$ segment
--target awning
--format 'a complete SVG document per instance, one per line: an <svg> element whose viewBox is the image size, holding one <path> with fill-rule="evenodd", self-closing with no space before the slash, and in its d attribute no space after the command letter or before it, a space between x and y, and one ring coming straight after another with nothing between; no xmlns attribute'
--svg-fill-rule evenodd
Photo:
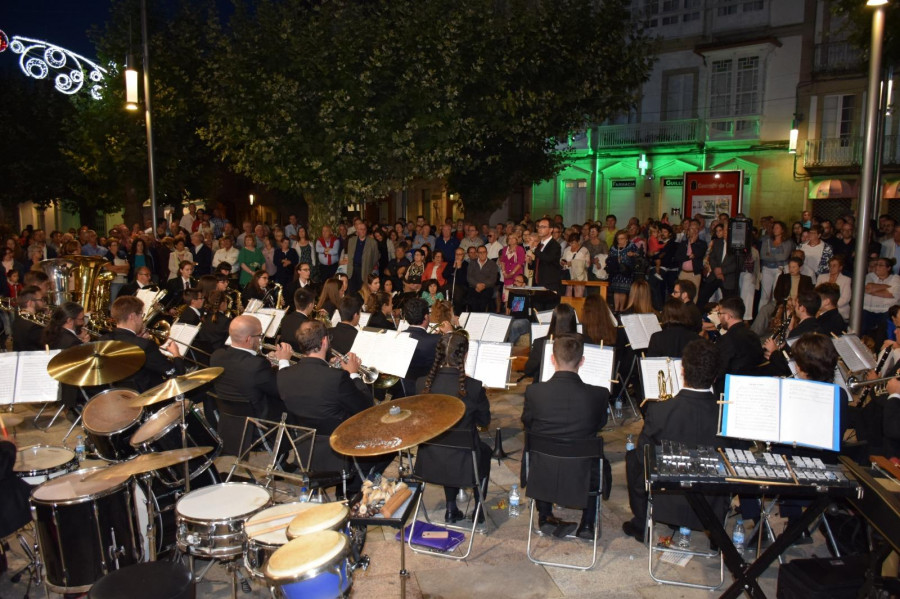
<svg viewBox="0 0 900 599"><path fill-rule="evenodd" d="M857 192L855 183L839 179L827 179L812 183L810 188L809 199L856 198Z"/></svg>

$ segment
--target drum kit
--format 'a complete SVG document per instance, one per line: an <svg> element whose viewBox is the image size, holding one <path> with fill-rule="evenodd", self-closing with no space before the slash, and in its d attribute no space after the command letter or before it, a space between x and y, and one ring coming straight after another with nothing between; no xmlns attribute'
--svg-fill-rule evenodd
<svg viewBox="0 0 900 599"><path fill-rule="evenodd" d="M82 413L84 430L98 457L110 464L99 467L80 467L75 452L63 447L39 445L19 450L14 470L18 476L34 486L31 502L37 545L36 571L43 569L48 589L61 593L83 593L107 573L141 562L156 560L159 553L172 548L189 557L226 565L234 573L232 589L236 598L240 564L257 580L265 580L274 597L343 597L351 590L353 568L369 563L359 555L359 538L350 525L350 511L345 502L318 503L302 501L273 504L273 491L253 483L220 481L213 460L221 453L222 442L201 413L183 396L220 376L222 369L208 368L174 378L142 393L122 388L104 389L89 399ZM390 454L429 440L453 426L465 412L463 402L450 396L426 395L399 399L369 409L343 422L330 437L333 449L354 457ZM142 350L121 342L106 341L86 344L61 352L48 365L49 374L62 382L79 386L104 385L129 377L143 364ZM406 573L401 542L401 577Z"/></svg>

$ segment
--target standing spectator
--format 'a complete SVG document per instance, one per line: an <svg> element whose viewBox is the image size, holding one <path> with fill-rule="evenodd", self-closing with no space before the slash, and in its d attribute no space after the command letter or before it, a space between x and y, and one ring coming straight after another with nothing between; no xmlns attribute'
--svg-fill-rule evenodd
<svg viewBox="0 0 900 599"><path fill-rule="evenodd" d="M561 266L569 272L568 278L575 281L587 281L587 272L590 262L590 256L588 250L581 246L581 242L579 236L575 233L571 233L568 239L568 244L562 255ZM566 296L583 297L585 290L585 286L581 285L575 285L566 287Z"/></svg>
<svg viewBox="0 0 900 599"><path fill-rule="evenodd" d="M886 337L888 311L892 305L900 302L900 275L891 274L894 259L885 257L876 259L873 272L868 273L865 280L865 289L862 328L861 334L870 334L875 342L875 347L880 347Z"/></svg>
<svg viewBox="0 0 900 599"><path fill-rule="evenodd" d="M898 270L900 270L900 265L898 265L898 260L900 260L900 225L895 225L893 228L892 235L883 241L881 242L880 255L882 257L892 258L894 261L894 266L892 269L892 274L898 274Z"/></svg>
<svg viewBox="0 0 900 599"><path fill-rule="evenodd" d="M608 248L614 245L618 229L617 228L617 216L609 214L605 219L606 225L604 232L604 240Z"/></svg>
<svg viewBox="0 0 900 599"><path fill-rule="evenodd" d="M701 287L698 299L698 305L703 306L708 302L716 290L721 290L723 298L739 296L739 275L741 267L738 257L729 247L727 236L728 229L720 224L716 226L716 237L713 242L708 253L710 271Z"/></svg>
<svg viewBox="0 0 900 599"><path fill-rule="evenodd" d="M264 269L271 279L274 278L277 268L274 259L276 249L274 243L274 238L270 235L266 235L263 239L261 251L265 260Z"/></svg>
<svg viewBox="0 0 900 599"><path fill-rule="evenodd" d="M320 268L320 275L323 280L333 277L337 271L341 249L340 240L333 235L333 229L328 225L322 226L322 234L316 241L315 248Z"/></svg>
<svg viewBox="0 0 900 599"><path fill-rule="evenodd" d="M182 261L187 261L194 262L194 258L192 253L186 246L184 239L180 237L174 241L174 249L169 255L168 263L169 265L169 279L175 278L178 275L179 265Z"/></svg>
<svg viewBox="0 0 900 599"><path fill-rule="evenodd" d="M349 279L349 294L356 293L362 285L365 277L375 271L379 258L377 243L373 237L368 235L367 226L361 221L355 225L356 235L348 240L347 249L348 260L347 269L347 275Z"/></svg>
<svg viewBox="0 0 900 599"><path fill-rule="evenodd" d="M202 234L199 231L191 234L192 253L194 257L195 265L194 275L198 277L210 274L212 274L212 264L213 254L211 249L204 243Z"/></svg>
<svg viewBox="0 0 900 599"><path fill-rule="evenodd" d="M790 239L785 239L786 229L785 223L776 220L772 226L772 235L763 240L760 251L760 258L762 269L759 304L762 306L770 303L775 283L779 275L784 271L794 245Z"/></svg>
<svg viewBox="0 0 900 599"><path fill-rule="evenodd" d="M128 283L129 267L129 263L127 259L122 257L120 250L120 245L118 240L113 239L109 242L108 247L110 254L112 264L108 264L104 267L116 275L110 286L110 296L109 298L110 304L115 300L123 286Z"/></svg>
<svg viewBox="0 0 900 599"><path fill-rule="evenodd" d="M478 233L477 227L469 223L466 227L466 237L460 241L460 247L466 252L468 252L468 248L473 247L477 248L484 245L484 241Z"/></svg>
<svg viewBox="0 0 900 599"><path fill-rule="evenodd" d="M613 292L614 310L619 312L625 309L633 279L634 258L639 254L637 248L629 242L627 233L622 229L616 234L613 247L610 248L610 252L606 264L606 268L609 274L609 288Z"/></svg>
<svg viewBox="0 0 900 599"><path fill-rule="evenodd" d="M707 249L707 243L700 239L701 225L697 219L690 219L686 223L685 239L679 245L676 255L676 261L680 264L681 272L678 278L689 280L699 289L703 262Z"/></svg>
<svg viewBox="0 0 900 599"><path fill-rule="evenodd" d="M139 268L144 267L148 268L151 274L156 271L153 254L148 251L145 240L141 237L137 237L132 244L131 252L128 257L130 277L133 279Z"/></svg>
<svg viewBox="0 0 900 599"><path fill-rule="evenodd" d="M299 228L297 216L294 214L290 214L288 217L289 222L284 228L284 235L292 241L297 241L298 237L298 228Z"/></svg>
<svg viewBox="0 0 900 599"><path fill-rule="evenodd" d="M239 283L241 288L245 287L250 281L256 271L261 269L265 263L265 259L260 248L256 248L256 240L252 233L244 236L244 246L239 252L237 263L240 270Z"/></svg>
<svg viewBox="0 0 900 599"><path fill-rule="evenodd" d="M801 273L811 277L814 281L820 274L828 273L828 263L833 254L832 247L821 239L822 230L821 225L813 225L808 232L808 240L798 248L804 252L804 265Z"/></svg>
<svg viewBox="0 0 900 599"><path fill-rule="evenodd" d="M430 225L424 223L421 227L421 232L416 235L413 242L413 249L417 249L427 244L429 247L434 248L435 244L435 239L431 232Z"/></svg>
<svg viewBox="0 0 900 599"><path fill-rule="evenodd" d="M508 297L508 287L513 285L517 276L522 275L524 278L525 255L525 251L519 244L520 239L517 233L513 232L506 235L507 243L507 247L501 254L499 258L498 264L504 287L502 300L507 303Z"/></svg>
<svg viewBox="0 0 900 599"><path fill-rule="evenodd" d="M197 209L195 203L190 203L188 207L188 212L182 215L179 223L179 227L189 234L193 231L193 225L197 217Z"/></svg>
<svg viewBox="0 0 900 599"><path fill-rule="evenodd" d="M253 229L253 224L249 221L244 221L242 224L242 232L237 236L236 243L238 247L242 248L246 247L246 238L249 237L254 240L254 247L259 247L256 243L254 236Z"/></svg>
<svg viewBox="0 0 900 599"><path fill-rule="evenodd" d="M842 273L843 267L843 255L835 255L828 261L829 272L824 274L820 274L815 281L816 286L825 283L834 283L839 289L839 298L835 305L840 315L845 321L849 320L850 315L851 285L851 279Z"/></svg>
<svg viewBox="0 0 900 599"><path fill-rule="evenodd" d="M213 236L216 240L223 236L226 224L230 224L228 220L224 218L221 208L214 208L212 217L209 220L212 230Z"/></svg>
<svg viewBox="0 0 900 599"><path fill-rule="evenodd" d="M279 248L275 250L273 257L276 269L274 277L275 282L282 284L286 288L291 281L294 272L299 261L299 257L295 249L291 247L291 239L286 236L282 238Z"/></svg>
<svg viewBox="0 0 900 599"><path fill-rule="evenodd" d="M739 286L740 296L745 306L744 321L751 322L754 316L754 300L756 292L759 288L760 276L760 256L758 251L750 239L748 243L748 248L738 257L741 263L741 267L739 279Z"/></svg>
<svg viewBox="0 0 900 599"><path fill-rule="evenodd" d="M466 301L468 290L468 263L465 258L465 253L462 248L456 247L453 261L449 264L445 271L448 287L448 296L453 305L454 312L458 315L462 313Z"/></svg>
<svg viewBox="0 0 900 599"><path fill-rule="evenodd" d="M468 265L467 274L469 287L468 302L471 312L483 312L487 311L493 297L494 288L498 279L498 270L496 262L488 259L487 246L480 246L477 250L477 259Z"/></svg>

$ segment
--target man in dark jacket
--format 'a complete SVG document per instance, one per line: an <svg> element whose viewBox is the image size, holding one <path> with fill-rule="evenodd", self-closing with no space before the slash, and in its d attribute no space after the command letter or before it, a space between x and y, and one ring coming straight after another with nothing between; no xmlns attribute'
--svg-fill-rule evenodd
<svg viewBox="0 0 900 599"><path fill-rule="evenodd" d="M342 354L347 354L351 350L357 334L361 308L361 301L359 297L355 296L345 296L339 303L338 310L341 321L330 331L331 335L331 348Z"/></svg>
<svg viewBox="0 0 900 599"><path fill-rule="evenodd" d="M678 246L674 259L681 269L678 279L689 279L695 286L699 288L702 271L703 259L707 250L707 244L699 236L701 227L698 221L691 219L684 222L685 228L685 239Z"/></svg>
<svg viewBox="0 0 900 599"><path fill-rule="evenodd" d="M309 315L315 303L315 296L313 292L306 288L298 288L293 295L294 306L295 310L286 315L282 320L280 332L282 342L289 343L295 352L299 352L299 347L297 341L296 335L301 325L309 319Z"/></svg>
<svg viewBox="0 0 900 599"><path fill-rule="evenodd" d="M549 218L543 218L537 222L537 232L540 237L539 245L530 252L528 258L534 271L534 286L541 286L558 293L561 288L562 270L560 262L562 252L560 244L552 237L552 226ZM540 308L546 309L547 305Z"/></svg>
<svg viewBox="0 0 900 599"><path fill-rule="evenodd" d="M577 371L584 362L582 336L572 334L563 334L554 339L552 361L556 372L547 382L531 384L526 390L522 418L526 433L539 435L572 439L594 438L606 423L609 392L604 388L583 383ZM539 514L539 526L543 532L563 536L574 527L553 516L550 497L565 494L567 500L558 502L573 507L583 507L582 518L575 535L584 538L592 538L595 514L588 493L590 489L596 489L600 474L594 466L584 461L566 468L583 468L582 474L566 478L564 487L559 485L558 470L564 466L557 461L547 459L529 463L530 471L527 495L536 500Z"/></svg>
<svg viewBox="0 0 900 599"><path fill-rule="evenodd" d="M738 297L724 299L719 305L718 313L722 326L727 330L718 340L715 347L719 353L721 359L719 363L719 377L716 383L716 392L724 391L725 374L750 374L765 361L763 350L759 337L747 327L743 320L745 306L742 300Z"/></svg>
<svg viewBox="0 0 900 599"><path fill-rule="evenodd" d="M441 336L427 332L427 318L429 311L428 303L420 298L411 298L403 304L403 317L410 325L408 331L409 336L418 342L403 384L405 393L410 396L414 393L416 381L420 378L428 374L434 361L436 348Z"/></svg>
<svg viewBox="0 0 900 599"><path fill-rule="evenodd" d="M193 233L191 236L191 250L194 256L195 268L193 272L194 277L198 277L212 273L212 261L213 255L212 250L203 243L203 236L199 233Z"/></svg>

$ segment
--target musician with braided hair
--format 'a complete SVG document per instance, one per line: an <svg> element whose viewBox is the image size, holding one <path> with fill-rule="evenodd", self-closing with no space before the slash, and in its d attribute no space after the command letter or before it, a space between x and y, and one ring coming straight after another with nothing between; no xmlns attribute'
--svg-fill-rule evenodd
<svg viewBox="0 0 900 599"><path fill-rule="evenodd" d="M486 427L491 421L490 405L481 381L465 375L465 363L469 348L469 340L463 332L456 331L441 336L436 348L435 357L431 370L425 377L419 379L416 386L417 393L432 393L450 395L461 399L465 405L465 413L454 428L470 431L476 442L478 468L481 484L482 495L486 495L490 469L491 448L477 438L477 426ZM472 461L470 453L432 445L422 445L419 449L414 472L438 484L442 479L448 481L471 478ZM456 487L444 486L446 503L445 522L454 523L466 517L459 509L456 503L456 497L459 491ZM478 521L484 521L484 510L480 510ZM473 488L473 495L478 502L478 493ZM432 441L440 443L440 436Z"/></svg>

